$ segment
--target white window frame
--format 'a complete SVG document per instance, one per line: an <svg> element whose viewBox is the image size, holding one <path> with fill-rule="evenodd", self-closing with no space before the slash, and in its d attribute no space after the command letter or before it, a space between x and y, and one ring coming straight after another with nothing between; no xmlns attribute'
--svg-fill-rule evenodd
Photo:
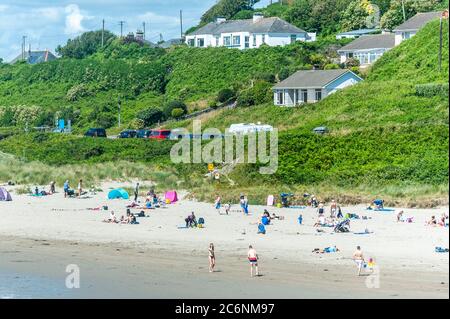
<svg viewBox="0 0 450 319"><path fill-rule="evenodd" d="M322 89L315 89L315 101L318 102L316 101L321 101L323 98L323 94Z"/></svg>

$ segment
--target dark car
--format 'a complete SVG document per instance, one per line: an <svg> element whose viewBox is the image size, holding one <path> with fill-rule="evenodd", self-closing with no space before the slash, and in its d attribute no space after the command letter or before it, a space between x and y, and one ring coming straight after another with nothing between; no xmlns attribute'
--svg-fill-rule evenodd
<svg viewBox="0 0 450 319"><path fill-rule="evenodd" d="M151 133L151 130L138 130L136 134L136 137L139 138L149 138Z"/></svg>
<svg viewBox="0 0 450 319"><path fill-rule="evenodd" d="M84 135L84 136L89 137L101 137L105 138L107 137L106 132L106 130L102 128L90 128Z"/></svg>
<svg viewBox="0 0 450 319"><path fill-rule="evenodd" d="M135 130L125 130L120 133L118 137L121 138L132 138L136 137L137 133Z"/></svg>

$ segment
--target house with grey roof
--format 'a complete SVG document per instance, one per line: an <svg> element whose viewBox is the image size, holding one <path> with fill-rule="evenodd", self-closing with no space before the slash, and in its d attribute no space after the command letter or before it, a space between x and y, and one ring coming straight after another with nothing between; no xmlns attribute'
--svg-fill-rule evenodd
<svg viewBox="0 0 450 319"><path fill-rule="evenodd" d="M380 33L381 30L379 29L374 28L370 29L361 29L355 30L339 33L336 35L336 39L338 40L343 39L355 39L361 36L372 34Z"/></svg>
<svg viewBox="0 0 450 319"><path fill-rule="evenodd" d="M401 42L410 38L413 36L423 27L429 22L435 19L442 17L444 11L436 11L434 12L430 12L418 13L414 16L397 27L393 31L395 34L395 46L399 45Z"/></svg>
<svg viewBox="0 0 450 319"><path fill-rule="evenodd" d="M298 71L283 81L277 84L273 87L274 97L274 104L278 106L295 106L307 103L315 103L340 90L358 83L362 81L362 79L352 71L345 69L336 69L332 70L304 70Z"/></svg>
<svg viewBox="0 0 450 319"><path fill-rule="evenodd" d="M282 46L287 45L296 41L310 41L315 39L315 34L309 34L305 31L277 17L266 18L257 12L252 19L238 20L232 20L228 21L223 18L219 18L212 22L186 35L186 45L193 47L222 47L242 49L257 48L264 44L271 46Z"/></svg>
<svg viewBox="0 0 450 319"><path fill-rule="evenodd" d="M383 54L391 49L395 46L395 35L391 33L385 33L387 34L369 35L361 36L353 41L347 45L341 48L337 51L340 56L340 63L346 63L350 59L354 59L358 60L361 66L364 67L369 65L373 63L380 58Z"/></svg>
<svg viewBox="0 0 450 319"><path fill-rule="evenodd" d="M20 54L9 63L13 64L19 61L25 61L29 64L35 64L56 60L57 58L53 53L48 50L40 51L33 51L29 50L22 53L24 54Z"/></svg>

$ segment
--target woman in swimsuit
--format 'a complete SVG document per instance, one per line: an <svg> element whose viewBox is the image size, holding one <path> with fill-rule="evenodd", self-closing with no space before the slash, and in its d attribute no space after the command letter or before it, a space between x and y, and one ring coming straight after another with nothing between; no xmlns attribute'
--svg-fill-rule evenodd
<svg viewBox="0 0 450 319"><path fill-rule="evenodd" d="M214 244L212 243L210 243L209 248L209 272L214 272L215 263L215 259Z"/></svg>

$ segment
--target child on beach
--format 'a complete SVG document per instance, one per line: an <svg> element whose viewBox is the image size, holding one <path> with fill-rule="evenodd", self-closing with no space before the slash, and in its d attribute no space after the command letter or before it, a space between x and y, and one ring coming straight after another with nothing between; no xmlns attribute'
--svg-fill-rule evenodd
<svg viewBox="0 0 450 319"><path fill-rule="evenodd" d="M82 179L80 179L78 185L78 197L81 197L82 193L82 183L83 183Z"/></svg>
<svg viewBox="0 0 450 319"><path fill-rule="evenodd" d="M249 245L249 248L247 256L250 263L250 269L251 277L253 277L253 270L255 267L255 275L258 276L259 276L258 267L258 260L259 258L257 254L255 249L251 246L253 245Z"/></svg>
<svg viewBox="0 0 450 319"><path fill-rule="evenodd" d="M214 272L215 262L215 257L214 244L212 243L210 243L208 251L209 251L209 272Z"/></svg>
<svg viewBox="0 0 450 319"><path fill-rule="evenodd" d="M303 219L303 217L301 213L298 218L298 221L300 225L302 225Z"/></svg>

